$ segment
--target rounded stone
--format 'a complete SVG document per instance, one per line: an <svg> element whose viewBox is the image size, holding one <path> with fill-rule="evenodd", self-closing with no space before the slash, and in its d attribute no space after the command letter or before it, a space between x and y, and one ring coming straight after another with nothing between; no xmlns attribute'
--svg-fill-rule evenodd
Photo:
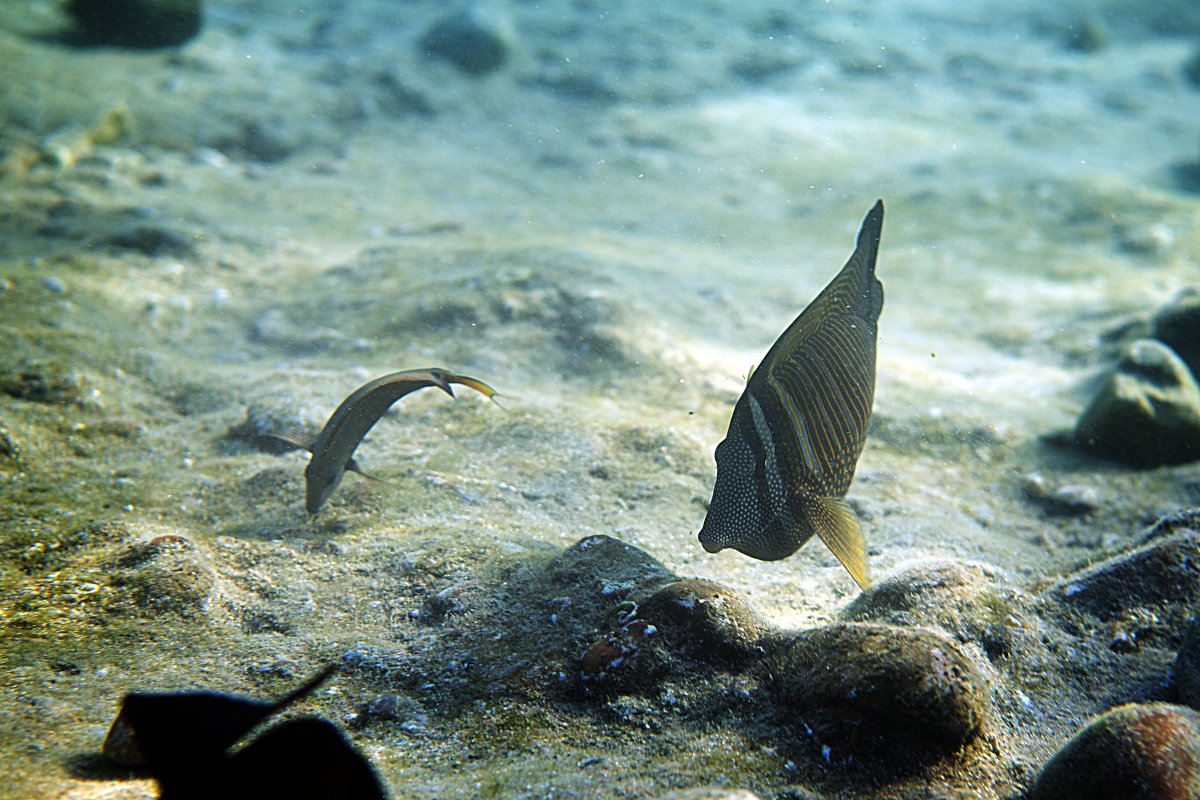
<svg viewBox="0 0 1200 800"><path fill-rule="evenodd" d="M1195 376L1200 374L1200 287L1193 287L1184 291L1155 315L1152 324L1153 337L1167 345L1181 358Z"/></svg>
<svg viewBox="0 0 1200 800"><path fill-rule="evenodd" d="M1177 645L1200 597L1200 534L1186 528L1128 552L1122 553L1071 575L1051 588L1048 595L1065 609L1096 618L1103 622L1124 624L1127 620L1139 620L1134 634L1137 640L1147 640L1173 647Z"/></svg>
<svg viewBox="0 0 1200 800"><path fill-rule="evenodd" d="M683 579L671 583L657 591L639 604L638 616L654 624L672 650L704 660L716 659L737 664L761 654L760 639L772 629L734 590L712 581L697 579Z"/></svg>
<svg viewBox="0 0 1200 800"><path fill-rule="evenodd" d="M780 702L805 712L855 718L857 725L869 724L879 733L891 737L917 738L942 747L956 748L974 738L984 727L990 706L987 681L978 666L949 639L931 631L865 623L845 623L809 630L796 635L778 654L772 670L772 686Z"/></svg>
<svg viewBox="0 0 1200 800"><path fill-rule="evenodd" d="M1155 703L1151 704L1129 704L1115 708L1092 721L1063 746L1043 767L1030 794L1031 800L1197 800L1200 796L1200 712L1179 706Z"/></svg>
<svg viewBox="0 0 1200 800"><path fill-rule="evenodd" d="M164 47L183 44L199 32L202 22L202 0L69 0L65 9L76 22L78 43L89 45L108 45L141 48Z"/></svg>
<svg viewBox="0 0 1200 800"><path fill-rule="evenodd" d="M1200 460L1200 390L1187 366L1171 348L1158 341L1143 339L1132 343L1124 356L1079 418L1074 434L1076 444L1103 457L1132 466L1146 468Z"/></svg>
<svg viewBox="0 0 1200 800"><path fill-rule="evenodd" d="M479 76L492 72L502 66L508 55L508 45L501 25L490 19L476 7L466 11L443 18L430 27L420 39L420 48L425 54L445 59L467 74Z"/></svg>

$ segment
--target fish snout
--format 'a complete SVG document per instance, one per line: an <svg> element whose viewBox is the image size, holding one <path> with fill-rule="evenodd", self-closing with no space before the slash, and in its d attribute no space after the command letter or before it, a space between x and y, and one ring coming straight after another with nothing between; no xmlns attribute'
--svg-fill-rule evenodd
<svg viewBox="0 0 1200 800"><path fill-rule="evenodd" d="M721 537L714 534L706 528L702 528L698 535L698 538L705 551L709 553L718 553L728 545L723 542Z"/></svg>

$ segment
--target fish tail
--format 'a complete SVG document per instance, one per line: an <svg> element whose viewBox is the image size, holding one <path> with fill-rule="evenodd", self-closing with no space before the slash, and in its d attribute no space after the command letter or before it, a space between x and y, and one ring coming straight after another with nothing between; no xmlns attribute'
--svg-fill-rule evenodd
<svg viewBox="0 0 1200 800"><path fill-rule="evenodd" d="M340 666L336 663L331 663L300 687L276 702L269 713L275 713L287 706L310 694L324 682L340 670Z"/></svg>
<svg viewBox="0 0 1200 800"><path fill-rule="evenodd" d="M458 375L446 375L446 380L450 383L457 383L472 388L497 404L500 405L496 398L500 394L487 384L479 380L464 376Z"/></svg>
<svg viewBox="0 0 1200 800"><path fill-rule="evenodd" d="M831 497L819 498L813 518L818 536L850 574L862 590L866 590L871 584L866 556L865 538L855 512L845 500Z"/></svg>

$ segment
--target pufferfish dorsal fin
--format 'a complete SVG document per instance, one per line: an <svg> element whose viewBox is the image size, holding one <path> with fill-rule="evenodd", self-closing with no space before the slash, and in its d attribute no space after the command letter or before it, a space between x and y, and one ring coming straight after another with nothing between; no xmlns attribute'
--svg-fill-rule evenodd
<svg viewBox="0 0 1200 800"><path fill-rule="evenodd" d="M768 390L767 394L789 421L794 447L778 448L800 476L805 489L819 496L844 497L853 479L856 464L865 442L874 397L877 320L883 305L883 286L873 274L881 232L883 206L878 201L864 220L857 239L856 250L839 273L785 331L768 352L759 371Z"/></svg>

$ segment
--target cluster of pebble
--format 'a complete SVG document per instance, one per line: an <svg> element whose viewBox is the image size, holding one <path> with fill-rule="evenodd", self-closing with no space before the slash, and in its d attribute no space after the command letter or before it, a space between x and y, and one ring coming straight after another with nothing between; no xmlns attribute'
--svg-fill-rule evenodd
<svg viewBox="0 0 1200 800"><path fill-rule="evenodd" d="M616 612L614 627L579 658L580 682L591 695L643 693L678 675L740 675L758 719L774 719L779 739L799 734L809 740L804 747L779 744L800 757L855 763L869 774L897 775L917 764L940 764L939 770L971 770L980 781L1018 772L1031 753L1053 753L1039 769L1013 781L1013 789L1038 800L1200 798L1200 624L1188 620L1200 597L1200 534L1186 524L1194 515L1154 528L1145 544L1036 591L1015 585L1002 571L988 565L955 561L918 562L880 580L841 611L840 621L797 632L772 627L732 589L710 581L675 577L642 551L603 536L588 537L567 551L557 563L622 575L601 581ZM997 755L1022 751L1022 758Z"/></svg>

